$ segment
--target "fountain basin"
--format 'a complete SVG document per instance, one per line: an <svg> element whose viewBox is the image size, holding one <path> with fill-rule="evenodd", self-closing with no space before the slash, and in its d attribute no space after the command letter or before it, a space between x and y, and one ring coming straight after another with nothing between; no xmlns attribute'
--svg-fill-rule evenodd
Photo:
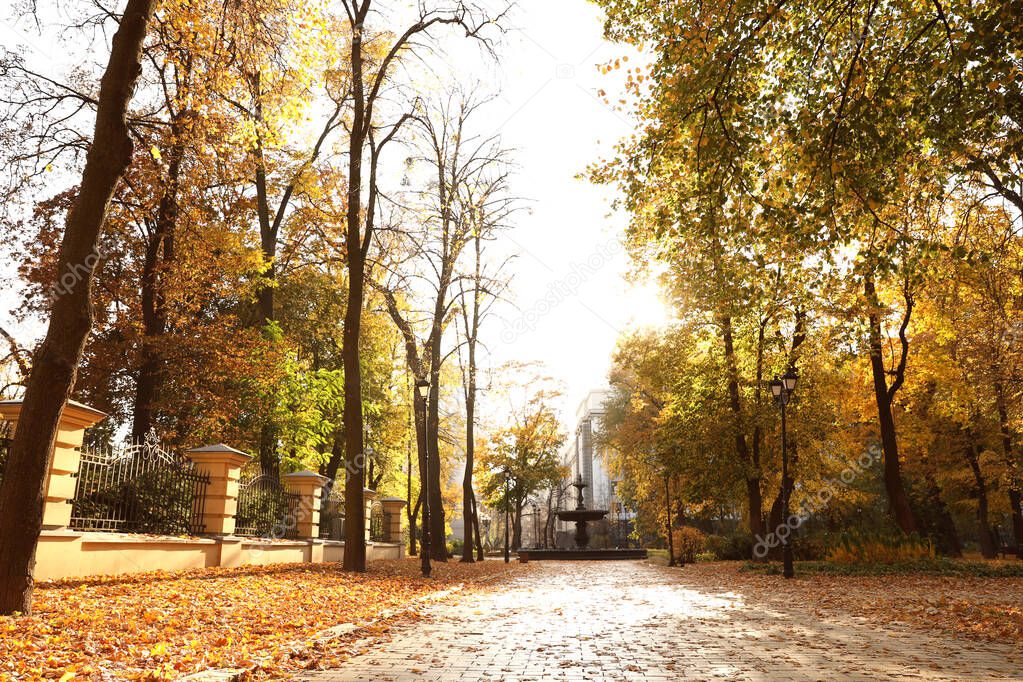
<svg viewBox="0 0 1023 682"><path fill-rule="evenodd" d="M531 560L598 560L643 559L647 558L647 551L643 549L588 549L589 538L587 523L602 520L610 511L598 509L591 510L585 507L582 490L588 486L580 476L572 485L577 491L576 510L558 510L554 512L559 520L574 523L576 529L574 537L575 549L521 549L517 552L520 561L525 563Z"/></svg>
<svg viewBox="0 0 1023 682"><path fill-rule="evenodd" d="M598 521L604 518L609 512L605 510L574 509L576 510L560 510L553 512L560 520L569 522L592 521Z"/></svg>
<svg viewBox="0 0 1023 682"><path fill-rule="evenodd" d="M525 563L529 561L554 560L582 561L593 560L636 560L648 558L647 549L572 549L568 550L554 549L520 549L517 554L520 562Z"/></svg>

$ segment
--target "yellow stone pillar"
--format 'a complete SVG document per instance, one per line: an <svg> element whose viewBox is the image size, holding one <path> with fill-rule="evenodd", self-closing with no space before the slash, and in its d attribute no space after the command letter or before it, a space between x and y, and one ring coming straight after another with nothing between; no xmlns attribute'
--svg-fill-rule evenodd
<svg viewBox="0 0 1023 682"><path fill-rule="evenodd" d="M299 537L309 539L317 539L319 535L320 512L322 489L329 479L326 477L311 471L303 471L284 475L285 485L289 491L300 496L299 504L296 516L297 529Z"/></svg>
<svg viewBox="0 0 1023 682"><path fill-rule="evenodd" d="M377 497L376 491L371 489L365 488L363 492L364 496L365 514L365 541L369 543L371 539L372 513L373 505Z"/></svg>
<svg viewBox="0 0 1023 682"><path fill-rule="evenodd" d="M74 401L69 401L62 412L59 420L45 492L42 524L44 529L56 529L65 528L69 525L71 516L71 502L74 498L85 430L105 418L106 414L98 410ZM20 417L22 406L22 400L0 401L0 419L11 423L12 436Z"/></svg>
<svg viewBox="0 0 1023 682"><path fill-rule="evenodd" d="M385 537L388 542L397 543L402 543L402 511L407 502L404 499L396 497L386 497L381 499L385 522Z"/></svg>
<svg viewBox="0 0 1023 682"><path fill-rule="evenodd" d="M244 465L252 459L249 455L223 444L215 444L185 451L185 455L194 462L198 470L209 475L210 482L206 490L203 519L205 534L228 536L234 534L239 488L240 472Z"/></svg>

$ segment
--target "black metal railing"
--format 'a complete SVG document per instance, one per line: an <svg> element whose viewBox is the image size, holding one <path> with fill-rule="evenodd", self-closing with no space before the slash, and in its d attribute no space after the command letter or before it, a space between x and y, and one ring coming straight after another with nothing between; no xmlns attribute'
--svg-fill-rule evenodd
<svg viewBox="0 0 1023 682"><path fill-rule="evenodd" d="M370 541L377 542L384 542L388 540L389 515L384 512L381 505L374 505L370 517Z"/></svg>
<svg viewBox="0 0 1023 682"><path fill-rule="evenodd" d="M344 523L345 519L344 510L343 488L335 482L324 489L321 501L319 535L320 539L340 541L344 539Z"/></svg>
<svg viewBox="0 0 1023 682"><path fill-rule="evenodd" d="M298 525L301 495L287 492L278 478L261 475L240 482L239 490L235 533L239 535L275 538L298 538Z"/></svg>
<svg viewBox="0 0 1023 682"><path fill-rule="evenodd" d="M87 449L82 452L75 494L72 503L70 527L75 530L183 535L197 535L204 532L203 518L207 488L210 482L209 476L198 471L190 460L174 453L166 451L151 437L143 443L105 450Z"/></svg>

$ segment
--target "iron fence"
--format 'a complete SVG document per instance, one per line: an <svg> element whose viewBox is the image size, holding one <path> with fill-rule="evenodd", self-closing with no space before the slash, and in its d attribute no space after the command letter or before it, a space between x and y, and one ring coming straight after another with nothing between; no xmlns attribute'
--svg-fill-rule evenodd
<svg viewBox="0 0 1023 682"><path fill-rule="evenodd" d="M278 478L265 475L260 475L241 482L239 490L235 532L237 535L282 538L298 538L298 527L297 523L300 512L301 495L287 492Z"/></svg>
<svg viewBox="0 0 1023 682"><path fill-rule="evenodd" d="M319 535L321 539L340 541L344 539L345 526L343 488L334 481L329 486L324 488L324 493L321 501Z"/></svg>
<svg viewBox="0 0 1023 682"><path fill-rule="evenodd" d="M370 518L370 541L377 542L383 542L388 540L387 533L387 529L389 525L390 515L383 511L382 505L376 504L372 507Z"/></svg>
<svg viewBox="0 0 1023 682"><path fill-rule="evenodd" d="M153 433L144 442L107 449L83 449L72 508L70 526L74 530L182 535L197 535L204 532L203 518L207 488L210 482L209 476L198 471L190 460L161 448Z"/></svg>

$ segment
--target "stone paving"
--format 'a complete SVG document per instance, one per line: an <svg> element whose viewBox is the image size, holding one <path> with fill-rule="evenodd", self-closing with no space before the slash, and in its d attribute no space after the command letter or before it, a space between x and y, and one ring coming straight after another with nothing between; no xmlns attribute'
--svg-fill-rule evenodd
<svg viewBox="0 0 1023 682"><path fill-rule="evenodd" d="M800 610L798 603L784 608L755 603L737 592L711 592L686 585L685 573L641 562L531 563L527 571L493 588L452 598L428 607L426 619L394 630L389 641L380 642L339 669L307 674L299 679L312 682L438 680L924 680L1023 680L1023 652L1009 646L945 638L900 625L873 624L865 619L836 613L823 621Z"/></svg>

